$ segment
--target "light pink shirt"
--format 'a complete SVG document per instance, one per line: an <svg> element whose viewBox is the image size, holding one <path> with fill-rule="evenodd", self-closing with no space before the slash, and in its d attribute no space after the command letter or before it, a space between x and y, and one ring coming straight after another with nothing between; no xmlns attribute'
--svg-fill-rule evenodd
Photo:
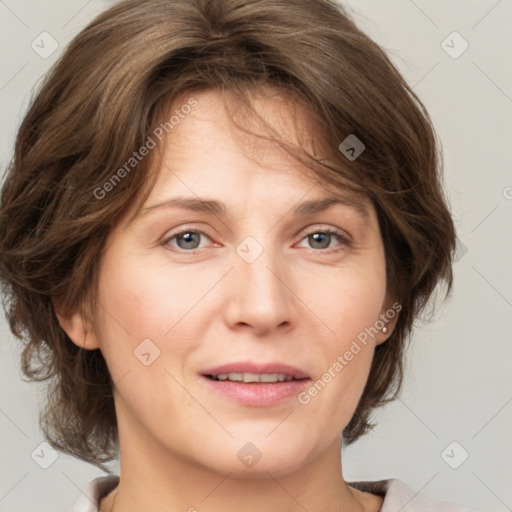
<svg viewBox="0 0 512 512"><path fill-rule="evenodd" d="M380 512L475 512L466 508L460 507L450 503L431 500L415 492L401 481L397 479L390 479L370 482L365 481L357 482L346 482L353 488L378 495L384 498ZM119 481L119 477L114 474L96 478L89 483L87 488L75 504L71 512L98 512L100 500L115 488Z"/></svg>

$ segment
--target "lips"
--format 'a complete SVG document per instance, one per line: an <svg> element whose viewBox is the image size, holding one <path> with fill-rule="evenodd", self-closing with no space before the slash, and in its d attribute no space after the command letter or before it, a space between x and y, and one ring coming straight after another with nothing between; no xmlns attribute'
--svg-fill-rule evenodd
<svg viewBox="0 0 512 512"><path fill-rule="evenodd" d="M206 369L201 373L201 378L207 389L229 404L236 404L248 407L270 407L294 400L299 393L307 386L311 379L306 372L290 365L279 363L258 364L251 362L236 362Z"/></svg>

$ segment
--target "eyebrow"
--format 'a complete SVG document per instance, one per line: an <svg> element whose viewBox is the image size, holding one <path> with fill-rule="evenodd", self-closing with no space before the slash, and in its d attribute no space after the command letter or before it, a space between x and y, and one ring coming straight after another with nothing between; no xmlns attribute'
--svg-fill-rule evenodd
<svg viewBox="0 0 512 512"><path fill-rule="evenodd" d="M335 205L339 204L353 208L363 217L367 220L369 217L369 212L367 206L363 200L353 195L344 195L340 194L319 199L313 199L305 201L296 206L292 211L293 216L305 216L324 211ZM178 207L193 211L209 213L219 217L228 217L228 212L226 206L223 202L211 199L188 197L175 197L141 209L139 213L143 215L158 208L165 207Z"/></svg>
<svg viewBox="0 0 512 512"><path fill-rule="evenodd" d="M339 204L353 208L367 220L369 217L369 212L367 207L363 200L351 195L338 195L336 196L330 196L325 198L309 200L298 205L293 211L293 215L302 216L318 212L324 211L335 205Z"/></svg>

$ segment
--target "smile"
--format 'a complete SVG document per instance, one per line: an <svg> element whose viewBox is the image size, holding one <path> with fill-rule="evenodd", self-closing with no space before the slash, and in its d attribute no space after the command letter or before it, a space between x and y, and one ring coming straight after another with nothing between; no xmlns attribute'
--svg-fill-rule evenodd
<svg viewBox="0 0 512 512"><path fill-rule="evenodd" d="M247 361L243 362L234 362L203 370L201 374L202 380L210 391L222 400L232 404L256 407L266 407L275 406L288 401L296 396L307 387L311 380L310 376L303 370L280 362L268 363L258 363Z"/></svg>
<svg viewBox="0 0 512 512"><path fill-rule="evenodd" d="M206 376L214 380L223 381L227 380L235 382L256 383L269 383L286 382L300 379L296 379L291 375L280 373L268 373L258 374L246 372L242 373L221 373L217 375L208 375Z"/></svg>

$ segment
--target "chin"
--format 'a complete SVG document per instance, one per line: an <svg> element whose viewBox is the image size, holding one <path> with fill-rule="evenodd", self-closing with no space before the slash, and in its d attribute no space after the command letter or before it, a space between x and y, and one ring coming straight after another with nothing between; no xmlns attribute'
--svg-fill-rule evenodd
<svg viewBox="0 0 512 512"><path fill-rule="evenodd" d="M296 443L289 438L284 443L282 439L270 440L265 438L266 434L260 437L261 441L248 439L243 441L231 440L227 443L220 443L201 452L196 460L198 462L209 470L223 474L230 474L230 478L250 479L259 478L269 478L269 473L276 477L292 473L298 470L314 458L316 451L320 452L322 447L307 446L297 438ZM207 461L203 456L208 452Z"/></svg>

